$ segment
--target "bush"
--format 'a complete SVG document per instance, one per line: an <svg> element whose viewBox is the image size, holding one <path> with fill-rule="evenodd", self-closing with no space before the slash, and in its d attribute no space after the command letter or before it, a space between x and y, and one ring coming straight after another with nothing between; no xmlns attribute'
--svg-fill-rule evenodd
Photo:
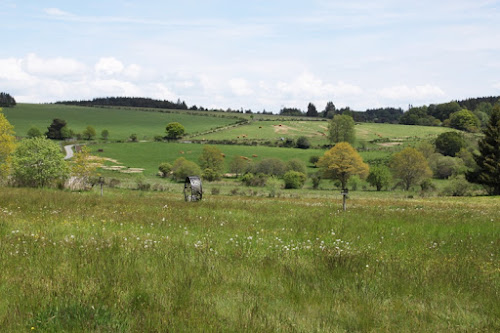
<svg viewBox="0 0 500 333"><path fill-rule="evenodd" d="M392 177L389 168L383 165L375 165L370 168L370 172L367 179L370 185L376 187L377 191L381 191L384 187L388 187L391 181Z"/></svg>
<svg viewBox="0 0 500 333"><path fill-rule="evenodd" d="M302 160L295 158L286 162L286 170L289 171L296 171L305 174L307 173L307 169L306 165Z"/></svg>
<svg viewBox="0 0 500 333"><path fill-rule="evenodd" d="M449 185L444 188L441 194L443 195L450 196L465 196L470 195L471 187L471 183L468 182L463 175L459 175L461 176L457 176L451 180L450 181Z"/></svg>
<svg viewBox="0 0 500 333"><path fill-rule="evenodd" d="M253 173L258 174L260 173L265 174L271 176L282 177L286 171L286 167L285 163L281 160L277 158L266 158L257 163L254 167L255 169Z"/></svg>
<svg viewBox="0 0 500 333"><path fill-rule="evenodd" d="M319 188L320 180L321 182L321 177L320 173L316 173L311 176L312 181L313 189L317 189Z"/></svg>
<svg viewBox="0 0 500 333"><path fill-rule="evenodd" d="M117 187L121 184L120 180L114 178L110 180L108 185L110 188L114 188Z"/></svg>
<svg viewBox="0 0 500 333"><path fill-rule="evenodd" d="M138 138L136 134L132 134L129 136L129 140L132 142L137 142L138 140Z"/></svg>
<svg viewBox="0 0 500 333"><path fill-rule="evenodd" d="M218 173L212 169L210 168L206 168L203 170L202 177L203 179L209 181L209 182L214 181L220 178Z"/></svg>
<svg viewBox="0 0 500 333"><path fill-rule="evenodd" d="M453 175L457 173L463 163L459 158L455 158L450 156L444 156L437 153L432 155L429 161L429 165L433 172L434 176L440 179L446 179Z"/></svg>
<svg viewBox="0 0 500 333"><path fill-rule="evenodd" d="M301 172L291 170L287 172L286 172L283 177L285 184L285 189L298 189L303 187L305 182L307 178L306 174Z"/></svg>
<svg viewBox="0 0 500 333"><path fill-rule="evenodd" d="M303 136L301 136L297 139L296 146L296 147L302 149L306 149L310 148L310 143L307 137Z"/></svg>
<svg viewBox="0 0 500 333"><path fill-rule="evenodd" d="M255 175L251 173L247 173L242 177L241 181L247 186L257 186L261 187L265 186L268 178L268 176L264 174L260 173L256 175Z"/></svg>
<svg viewBox="0 0 500 333"><path fill-rule="evenodd" d="M159 165L159 170L161 174L162 177L164 178L168 176L172 170L172 166L170 163L164 162Z"/></svg>
<svg viewBox="0 0 500 333"><path fill-rule="evenodd" d="M435 142L436 150L443 155L450 156L454 157L462 148L466 147L466 143L462 135L456 132L446 132L441 134L436 138Z"/></svg>
<svg viewBox="0 0 500 333"><path fill-rule="evenodd" d="M281 181L274 177L270 177L267 181L267 182L266 186L269 191L269 197L273 198L277 196L279 197L280 195L278 190L281 188Z"/></svg>
<svg viewBox="0 0 500 333"><path fill-rule="evenodd" d="M214 195L218 195L220 194L220 190L219 188L215 188L215 187L211 189L211 194Z"/></svg>
<svg viewBox="0 0 500 333"><path fill-rule="evenodd" d="M164 139L164 137L160 135L155 135L154 137L154 141L157 142L162 142Z"/></svg>
<svg viewBox="0 0 500 333"><path fill-rule="evenodd" d="M185 180L186 177L191 176L201 175L201 170L199 166L195 163L191 161L186 160L184 157L179 157L174 163L172 169L173 175L176 180L181 181Z"/></svg>
<svg viewBox="0 0 500 333"><path fill-rule="evenodd" d="M349 188L353 191L359 190L358 189L358 188L361 182L361 177L360 179L359 175L354 175L350 177L347 184L348 188Z"/></svg>
<svg viewBox="0 0 500 333"><path fill-rule="evenodd" d="M321 156L313 155L315 156L311 156L309 159L309 162L315 166L313 167L316 167L316 163L319 161L320 157Z"/></svg>

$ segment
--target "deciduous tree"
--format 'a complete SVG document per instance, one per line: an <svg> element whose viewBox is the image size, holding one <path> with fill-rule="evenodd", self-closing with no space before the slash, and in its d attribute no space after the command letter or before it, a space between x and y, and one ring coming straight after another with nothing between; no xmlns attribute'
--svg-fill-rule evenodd
<svg viewBox="0 0 500 333"><path fill-rule="evenodd" d="M83 139L87 140L91 140L95 138L96 134L96 129L95 131L94 127L89 125L89 126L85 127L87 128L82 132Z"/></svg>
<svg viewBox="0 0 500 333"><path fill-rule="evenodd" d="M432 177L432 172L423 154L414 148L408 147L392 156L391 166L395 177L400 180L405 190L409 190L412 186L417 184L424 180L424 179Z"/></svg>
<svg viewBox="0 0 500 333"><path fill-rule="evenodd" d="M354 127L355 125L354 121L352 117L347 115L335 115L332 120L329 121L328 128L328 138L331 143L347 142L351 144L355 143L355 131Z"/></svg>
<svg viewBox="0 0 500 333"><path fill-rule="evenodd" d="M376 187L377 191L380 191L385 187L389 186L390 182L392 178L391 173L388 167L384 165L378 165L370 167L370 171L367 180L370 185Z"/></svg>
<svg viewBox="0 0 500 333"><path fill-rule="evenodd" d="M358 175L364 179L368 175L369 167L366 163L364 163L361 157L355 149L347 142L340 142L324 154L317 163L317 166L321 168L323 173L323 178L327 178L340 181L343 189L346 188L349 178L354 175Z"/></svg>
<svg viewBox="0 0 500 333"><path fill-rule="evenodd" d="M10 169L11 161L11 155L15 148L15 138L13 128L14 128L5 117L2 112L2 110L0 107L0 181L6 178L9 173Z"/></svg>
<svg viewBox="0 0 500 333"><path fill-rule="evenodd" d="M21 186L36 187L45 187L53 185L58 180L63 180L68 176L69 170L68 166L64 160L64 157L58 144L48 139L40 137L28 139L21 141L14 153L12 159L13 173L15 181Z"/></svg>
<svg viewBox="0 0 500 333"><path fill-rule="evenodd" d="M457 132L446 132L441 134L437 137L435 142L436 150L443 155L450 156L454 157L462 148L466 147L466 143L463 137L463 135Z"/></svg>
<svg viewBox="0 0 500 333"><path fill-rule="evenodd" d="M177 122L173 122L166 125L166 138L171 140L175 140L180 138L181 137L185 134L185 130L184 126Z"/></svg>
<svg viewBox="0 0 500 333"><path fill-rule="evenodd" d="M210 169L217 174L218 178L224 170L224 155L217 147L209 145L204 145L202 152L199 158L199 163L202 170Z"/></svg>

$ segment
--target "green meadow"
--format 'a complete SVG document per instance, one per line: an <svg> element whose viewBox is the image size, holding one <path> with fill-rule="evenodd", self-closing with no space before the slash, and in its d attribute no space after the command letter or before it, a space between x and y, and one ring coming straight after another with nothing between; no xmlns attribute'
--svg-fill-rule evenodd
<svg viewBox="0 0 500 333"><path fill-rule="evenodd" d="M131 134L136 134L139 140L153 140L155 135L164 136L167 123L176 122L183 124L188 134L203 132L215 128L227 126L236 123L239 119L233 116L218 116L214 114L201 115L193 115L189 113L169 110L157 110L145 109L128 109L85 107L52 104L20 104L13 108L4 108L3 113L9 121L15 127L16 135L23 137L32 126L38 127L44 133L55 118L63 119L72 130L79 133L83 132L87 126L93 126L96 130L98 138L102 130L107 129L109 133L109 140L127 140Z"/></svg>
<svg viewBox="0 0 500 333"><path fill-rule="evenodd" d="M328 121L312 121L296 120L292 121L280 120L278 121L254 121L249 124L232 128L222 131L194 136L193 139L204 140L233 140L237 142L253 141L260 142L274 142L279 141L283 138L291 138L296 139L301 136L307 137L312 145L323 145L328 144ZM385 139L391 141L405 142L426 139L431 139L442 133L450 130L449 128L439 127L390 124L370 123L359 123L355 126L357 141L368 141Z"/></svg>
<svg viewBox="0 0 500 333"><path fill-rule="evenodd" d="M352 198L347 212L340 211L340 201L333 198L313 198L277 199L206 195L200 203L186 203L180 194L172 194L107 189L103 198L96 192L81 193L50 190L0 188L0 326L4 332L299 332L334 332L357 331L414 332L472 331L495 332L500 331L500 308L498 304L500 289L500 201L498 197L408 199Z"/></svg>

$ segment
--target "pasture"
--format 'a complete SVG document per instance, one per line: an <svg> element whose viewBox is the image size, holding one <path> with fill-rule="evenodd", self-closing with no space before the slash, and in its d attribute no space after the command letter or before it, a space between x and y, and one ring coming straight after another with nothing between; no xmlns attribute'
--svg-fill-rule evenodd
<svg viewBox="0 0 500 333"><path fill-rule="evenodd" d="M313 146L324 145L329 143L327 138L328 134L328 121L310 121L296 120L292 121L280 120L278 121L254 121L249 124L212 133L195 136L191 138L201 140L233 140L237 142L253 141L260 142L274 142L279 141L283 138L289 138L296 139L301 136L307 137ZM417 140L432 139L441 133L454 130L449 128L439 127L389 124L372 123L359 123L355 125L356 136L358 142L364 141L367 142L375 140L382 140L392 141L398 143L405 143Z"/></svg>
<svg viewBox="0 0 500 333"><path fill-rule="evenodd" d="M269 199L228 196L207 196L201 203L185 203L179 194L108 190L102 198L96 192L76 193L51 190L0 188L0 327L7 332L31 331L54 332L66 331L137 332L166 331L201 332L244 331L248 332L437 331L500 331L500 308L498 304L500 289L500 201L498 197L406 199L352 198L347 212L339 212L339 202L333 198Z"/></svg>
<svg viewBox="0 0 500 333"><path fill-rule="evenodd" d="M52 104L19 104L14 108L5 108L3 112L7 119L15 128L16 135L23 137L32 126L38 127L42 132L46 131L53 119L57 118L65 120L69 128L79 133L83 132L88 125L93 126L96 130L98 139L102 130L107 129L109 133L109 140L127 140L131 134L136 134L139 140L148 140L152 141L155 135L164 136L166 123L173 122L180 122L186 129L187 133L193 133L202 132L219 127L224 127L235 123L240 119L232 115L227 117L210 114L193 115L185 112L162 110L170 113L164 113L157 109L128 109L84 107Z"/></svg>

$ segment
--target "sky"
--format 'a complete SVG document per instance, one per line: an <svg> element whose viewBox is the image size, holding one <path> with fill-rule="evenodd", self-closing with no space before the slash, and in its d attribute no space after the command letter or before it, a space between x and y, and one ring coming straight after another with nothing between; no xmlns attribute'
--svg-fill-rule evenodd
<svg viewBox="0 0 500 333"><path fill-rule="evenodd" d="M284 107L296 107L306 111L309 101L321 111L330 100L338 108L347 106L355 110L382 107L400 107L406 110L410 104L416 106L475 97L500 95L500 1L478 0L420 0L339 1L316 0L302 1L268 0L238 1L232 0L134 1L0 0L0 91L9 93L20 103L49 103L64 100L81 100L111 96L147 97L173 101L182 100L189 104L211 108L263 110L277 112Z"/></svg>

